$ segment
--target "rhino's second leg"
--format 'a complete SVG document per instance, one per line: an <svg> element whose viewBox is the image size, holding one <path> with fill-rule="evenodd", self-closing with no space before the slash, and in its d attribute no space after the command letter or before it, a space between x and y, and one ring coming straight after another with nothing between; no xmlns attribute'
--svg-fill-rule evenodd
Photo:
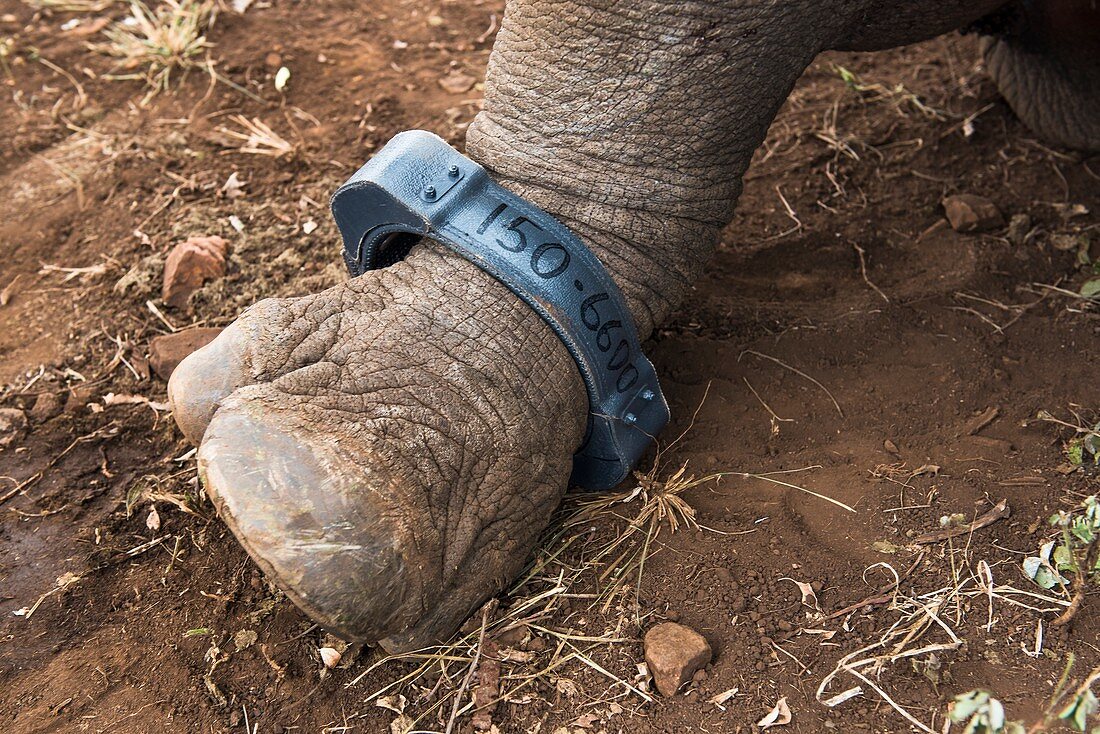
<svg viewBox="0 0 1100 734"><path fill-rule="evenodd" d="M572 357L545 323L511 292L473 265L431 243L423 243L402 263L309 297L257 304L209 346L182 363L170 381L175 419L199 448L199 471L220 513L256 561L319 623L352 638L381 641L391 650L438 641L518 572L566 487L573 452L582 438L589 402ZM469 131L468 150L504 184L558 216L594 249L624 292L643 338L677 305L707 258L739 192L741 175L796 78L818 52L848 34L871 5L818 3L559 2L516 0L508 8L490 64L485 108Z"/></svg>
<svg viewBox="0 0 1100 734"><path fill-rule="evenodd" d="M1031 129L1051 142L1093 152L1100 151L1100 5L1094 0L1046 0L1040 3L1018 0L977 26L991 35L983 39L982 49L990 74L1014 111Z"/></svg>

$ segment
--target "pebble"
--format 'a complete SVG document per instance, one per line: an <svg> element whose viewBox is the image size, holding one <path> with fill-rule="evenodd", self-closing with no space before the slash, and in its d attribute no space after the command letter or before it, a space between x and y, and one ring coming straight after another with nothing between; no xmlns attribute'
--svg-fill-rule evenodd
<svg viewBox="0 0 1100 734"><path fill-rule="evenodd" d="M986 198L971 194L959 194L946 197L942 202L948 221L954 230L960 232L980 232L998 228L1004 224L1004 219L1000 211L993 202Z"/></svg>
<svg viewBox="0 0 1100 734"><path fill-rule="evenodd" d="M64 406L58 394L46 392L38 395L28 414L31 420L36 423L42 423L56 416L62 412Z"/></svg>
<svg viewBox="0 0 1100 734"><path fill-rule="evenodd" d="M21 410L10 408L0 408L0 448L7 447L11 445L21 437L27 426L27 419L25 414Z"/></svg>
<svg viewBox="0 0 1100 734"><path fill-rule="evenodd" d="M711 661L712 650L705 638L697 632L685 626L676 623L669 622L655 625L646 634L644 640L644 656L657 688L663 696L670 697L701 668Z"/></svg>
<svg viewBox="0 0 1100 734"><path fill-rule="evenodd" d="M530 639L525 646L526 651L537 653L545 651L548 647L547 641L542 637L535 636Z"/></svg>
<svg viewBox="0 0 1100 734"><path fill-rule="evenodd" d="M185 307L191 294L206 282L223 276L226 271L226 257L228 246L225 240L217 236L195 236L177 244L168 255L165 265L162 289L162 298L168 305L178 308Z"/></svg>
<svg viewBox="0 0 1100 734"><path fill-rule="evenodd" d="M1006 234L1007 239L1014 245L1019 246L1025 244L1028 234L1031 229L1031 219L1029 215L1025 213L1019 213L1014 215L1010 218Z"/></svg>
<svg viewBox="0 0 1100 734"><path fill-rule="evenodd" d="M202 327L180 331L155 337L151 341L149 347L149 363L154 372L164 380L168 380L175 368L190 354L211 342L223 329L217 328Z"/></svg>

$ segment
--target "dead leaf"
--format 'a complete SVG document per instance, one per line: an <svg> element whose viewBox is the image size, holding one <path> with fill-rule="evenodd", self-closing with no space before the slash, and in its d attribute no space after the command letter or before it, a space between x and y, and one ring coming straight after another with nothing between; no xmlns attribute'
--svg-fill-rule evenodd
<svg viewBox="0 0 1100 734"><path fill-rule="evenodd" d="M509 662L528 663L535 659L536 655L534 652L515 650L517 649L509 647L503 649L500 654L500 658L502 662Z"/></svg>
<svg viewBox="0 0 1100 734"><path fill-rule="evenodd" d="M995 420L1000 414L998 406L991 406L981 413L971 418L964 426L964 435L972 435L976 434Z"/></svg>
<svg viewBox="0 0 1100 734"><path fill-rule="evenodd" d="M2 290L0 290L0 307L6 306L10 302L15 291L15 287L22 276L20 273Z"/></svg>
<svg viewBox="0 0 1100 734"><path fill-rule="evenodd" d="M775 706L767 715L757 722L757 726L766 729L775 726L781 726L789 724L792 719L792 715L787 703L786 697L781 697L777 702Z"/></svg>
<svg viewBox="0 0 1100 734"><path fill-rule="evenodd" d="M376 700L375 705L392 711L398 714L403 714L407 704L407 700L403 695L397 694L396 695L384 696Z"/></svg>
<svg viewBox="0 0 1100 734"><path fill-rule="evenodd" d="M872 543L872 548L878 552L892 555L898 553L901 548L887 540L880 540Z"/></svg>
<svg viewBox="0 0 1100 734"><path fill-rule="evenodd" d="M714 696L707 700L709 703L713 704L723 710L725 710L724 704L738 693L739 689L738 687L733 687Z"/></svg>
<svg viewBox="0 0 1100 734"><path fill-rule="evenodd" d="M596 713L587 713L582 715L572 722L570 726L586 729L591 729L594 723L598 722L600 718Z"/></svg>
<svg viewBox="0 0 1100 734"><path fill-rule="evenodd" d="M784 577L779 579L781 581L785 580L790 581L798 587L802 596L802 604L811 607L820 611L820 607L815 593L810 583L801 582L789 577Z"/></svg>
<svg viewBox="0 0 1100 734"><path fill-rule="evenodd" d="M968 534L985 527L999 520L1010 516L1011 512L1006 500L1002 500L988 512L967 525L928 533L913 539L912 543L925 544L942 541L959 535Z"/></svg>
<svg viewBox="0 0 1100 734"><path fill-rule="evenodd" d="M246 649L258 641L258 635L254 630L248 629L243 629L234 634L233 640L236 650L239 651Z"/></svg>
<svg viewBox="0 0 1100 734"><path fill-rule="evenodd" d="M240 180L238 172L233 171L219 190L229 199L237 198L244 195L244 188L248 183Z"/></svg>
<svg viewBox="0 0 1100 734"><path fill-rule="evenodd" d="M580 694L580 688L572 679L564 678L553 679L554 686L558 693L562 694L568 697L573 697Z"/></svg>
<svg viewBox="0 0 1100 734"><path fill-rule="evenodd" d="M469 91L477 81L475 77L459 72L452 72L452 73L438 80L439 86L445 91L452 94L460 94Z"/></svg>
<svg viewBox="0 0 1100 734"><path fill-rule="evenodd" d="M941 467L939 465L931 464L925 464L910 473L910 479L920 476L938 476Z"/></svg>
<svg viewBox="0 0 1100 734"><path fill-rule="evenodd" d="M150 508L150 511L146 519L146 527L151 530L155 531L160 529L161 521L159 514L156 509L155 505Z"/></svg>
<svg viewBox="0 0 1100 734"><path fill-rule="evenodd" d="M390 734L406 734L414 729L416 721L406 714L401 713L390 723Z"/></svg>

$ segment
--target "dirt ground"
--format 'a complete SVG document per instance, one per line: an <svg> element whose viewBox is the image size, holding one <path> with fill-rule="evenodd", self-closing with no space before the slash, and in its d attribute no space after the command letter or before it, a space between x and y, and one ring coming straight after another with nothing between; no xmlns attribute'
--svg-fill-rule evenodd
<svg viewBox="0 0 1100 734"><path fill-rule="evenodd" d="M713 265L678 313L648 344L675 416L657 472L768 474L797 488L743 475L703 483L684 494L705 529L659 533L641 572L599 605L591 599L609 581L588 570L537 621L495 641L505 698L491 715L499 732L746 732L784 696L794 717L780 732L916 731L899 709L938 732L952 696L978 686L995 691L1013 717L1036 722L1073 652L1075 681L1100 663L1100 599L1090 599L1069 627L1050 626L1057 613L1020 571L1020 562L1053 533L1044 519L1098 489L1095 473L1066 470L1065 428L1035 419L1039 411L1095 421L1100 320L1074 293L1086 277L1070 240L1100 250L1100 161L1042 144L1015 119L979 66L974 37L955 35L880 54L826 54L805 73L759 152ZM498 0L257 2L242 15L222 11L208 37L219 80L195 68L145 105L142 81L106 79L115 61L85 48L124 7L95 12L38 12L23 2L1 1L0 42L8 40L0 114L0 405L30 412L30 428L0 452L0 728L7 732L391 732L416 719L416 731L444 731L468 663L402 682L421 660L379 662L382 652L352 646L331 672L318 659L326 636L266 581L201 498L192 455L163 406L166 383L148 373L147 346L153 336L190 325L223 325L259 297L309 293L344 279L327 196L373 151L398 130L430 128L458 145L479 104L481 79L502 5ZM687 692L669 700L647 695L638 674L643 630L663 619L679 620L707 636L715 659ZM231 242L230 272L196 293L187 309L170 309L158 299L163 256L178 240L213 233ZM1030 223L985 234L958 234L943 223L942 197L959 192L988 196L1008 217L1025 213ZM235 115L261 119L295 148L283 157L245 153L226 130L241 130ZM948 541L916 543L948 514L981 517L1003 501L1011 515ZM556 561L575 569L624 527L610 518L591 525ZM555 584L554 579L531 577L492 614ZM895 626L914 635L860 655ZM293 73L284 93L274 89L274 71L285 64ZM823 702L859 685L863 693L830 707ZM849 670L838 664L878 655L881 663ZM819 608L804 603L798 582L812 585ZM224 190L234 172L244 188ZM383 703L374 693L396 681Z"/></svg>

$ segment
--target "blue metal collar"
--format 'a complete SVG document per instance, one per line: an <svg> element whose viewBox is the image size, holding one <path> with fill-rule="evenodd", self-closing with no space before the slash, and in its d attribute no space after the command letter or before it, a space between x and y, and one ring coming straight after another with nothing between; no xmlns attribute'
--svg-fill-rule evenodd
<svg viewBox="0 0 1100 734"><path fill-rule="evenodd" d="M598 258L570 231L550 215L492 181L485 170L425 130L399 133L333 195L330 206L344 241L344 257L353 276L398 262L423 236L446 245L499 280L536 311L559 336L577 363L589 394L590 412L586 438L574 457L572 483L591 490L611 489L626 478L652 440L668 421L669 412L652 365L642 353L634 324L619 290Z"/></svg>

